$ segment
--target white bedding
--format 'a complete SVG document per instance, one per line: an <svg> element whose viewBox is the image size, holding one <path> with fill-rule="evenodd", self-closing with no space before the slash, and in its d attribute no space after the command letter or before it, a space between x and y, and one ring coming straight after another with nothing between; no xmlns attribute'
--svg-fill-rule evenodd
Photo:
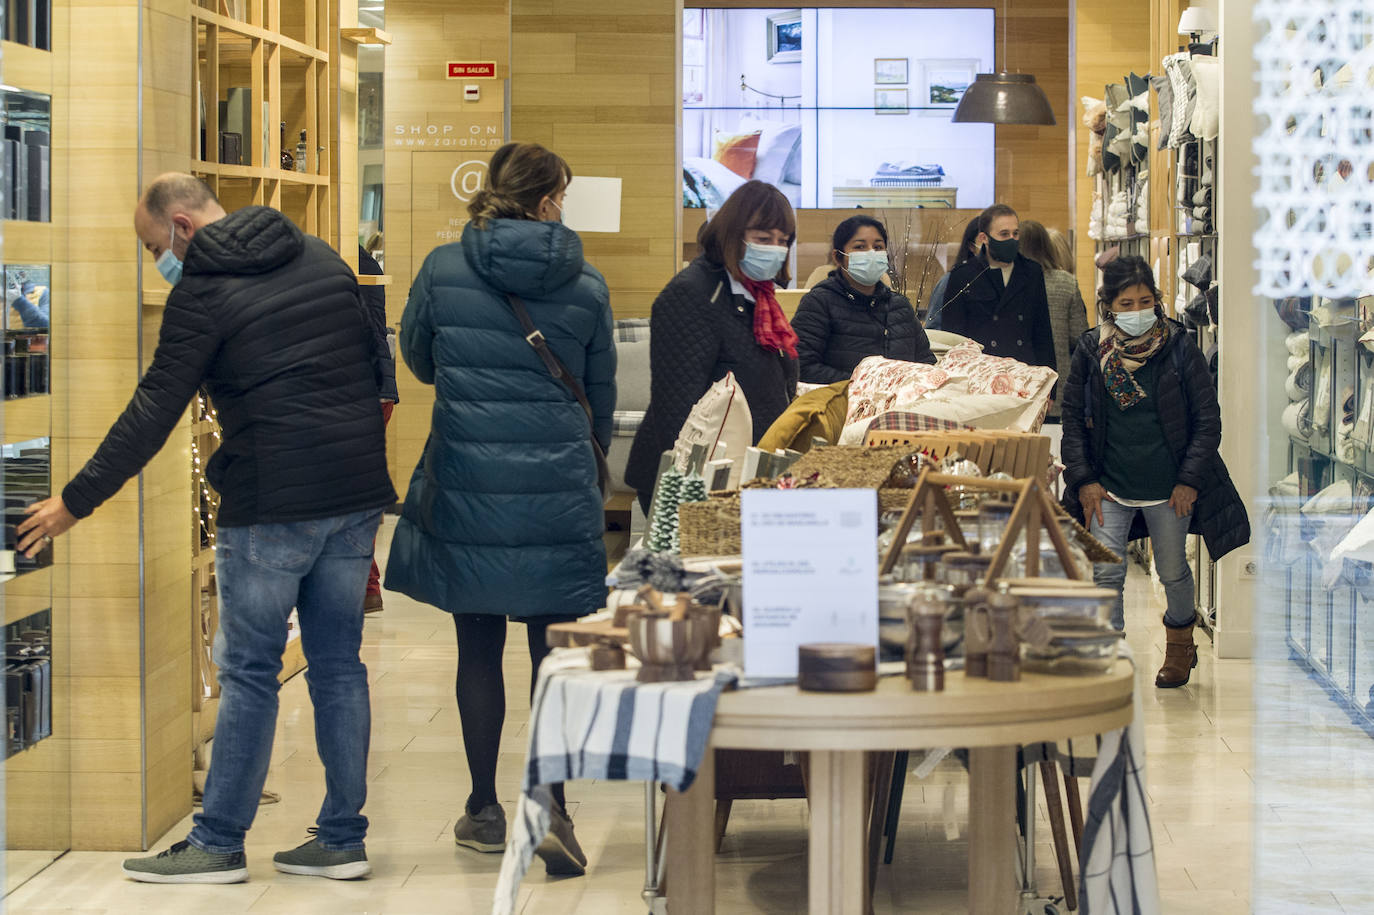
<svg viewBox="0 0 1374 915"><path fill-rule="evenodd" d="M709 157L685 156L683 166L692 168L704 175L724 197L728 197L731 193L748 180L742 177L721 163ZM800 206L801 188L799 184L784 182L776 185L787 197L795 209Z"/></svg>

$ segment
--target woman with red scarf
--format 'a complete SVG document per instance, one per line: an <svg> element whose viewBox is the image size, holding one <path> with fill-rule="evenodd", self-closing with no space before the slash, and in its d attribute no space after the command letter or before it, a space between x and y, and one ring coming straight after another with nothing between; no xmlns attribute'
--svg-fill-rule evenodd
<svg viewBox="0 0 1374 915"><path fill-rule="evenodd" d="M791 402L798 381L797 337L776 300L774 288L789 283L788 256L796 234L795 215L786 197L774 186L755 180L740 186L703 227L697 239L703 253L671 280L653 303L650 328L651 389L649 406L634 441L625 476L647 511L656 479L661 453L672 448L694 404L725 374L732 371L749 405L753 424L753 446Z"/></svg>

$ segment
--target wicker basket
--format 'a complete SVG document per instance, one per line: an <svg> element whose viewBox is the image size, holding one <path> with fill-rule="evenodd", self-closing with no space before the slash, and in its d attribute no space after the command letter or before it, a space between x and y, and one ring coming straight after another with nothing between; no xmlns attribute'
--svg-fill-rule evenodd
<svg viewBox="0 0 1374 915"><path fill-rule="evenodd" d="M819 485L836 488L879 489L887 481L895 464L902 458L912 453L914 449L908 445L887 446L833 446L811 450L796 462L789 471L796 479L803 480L819 473Z"/></svg>
<svg viewBox="0 0 1374 915"><path fill-rule="evenodd" d="M706 501L684 503L679 508L679 527L680 555L685 556L704 556L737 555L742 552L741 531L741 500L738 492L712 494Z"/></svg>

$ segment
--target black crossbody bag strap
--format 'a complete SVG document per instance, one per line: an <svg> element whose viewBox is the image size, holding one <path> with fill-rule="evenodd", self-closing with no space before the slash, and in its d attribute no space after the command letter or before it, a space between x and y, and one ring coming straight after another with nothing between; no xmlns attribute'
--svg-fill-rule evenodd
<svg viewBox="0 0 1374 915"><path fill-rule="evenodd" d="M506 293L506 297L524 332L526 341L535 351L552 376L563 383L571 392L586 414L589 425L589 435L597 464L598 482L603 498L609 495L610 471L603 450L594 435L594 412L581 385L552 350L543 335L535 326L522 300L514 293Z"/></svg>

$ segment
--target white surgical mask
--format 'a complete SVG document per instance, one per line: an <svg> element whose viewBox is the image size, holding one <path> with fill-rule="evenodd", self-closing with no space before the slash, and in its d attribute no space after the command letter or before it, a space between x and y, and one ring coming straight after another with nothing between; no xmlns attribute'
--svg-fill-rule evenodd
<svg viewBox="0 0 1374 915"><path fill-rule="evenodd" d="M787 259L789 250L787 246L762 245L747 241L745 254L740 263L740 269L747 277L756 281L771 280L779 273Z"/></svg>
<svg viewBox="0 0 1374 915"><path fill-rule="evenodd" d="M847 256L847 264L846 271L857 284L865 286L875 285L887 271L889 267L888 255L886 251L867 250L849 252Z"/></svg>
<svg viewBox="0 0 1374 915"><path fill-rule="evenodd" d="M1147 333L1155 325L1157 318L1156 311L1152 308L1147 310L1114 313L1114 322L1119 329L1129 337L1136 337Z"/></svg>

